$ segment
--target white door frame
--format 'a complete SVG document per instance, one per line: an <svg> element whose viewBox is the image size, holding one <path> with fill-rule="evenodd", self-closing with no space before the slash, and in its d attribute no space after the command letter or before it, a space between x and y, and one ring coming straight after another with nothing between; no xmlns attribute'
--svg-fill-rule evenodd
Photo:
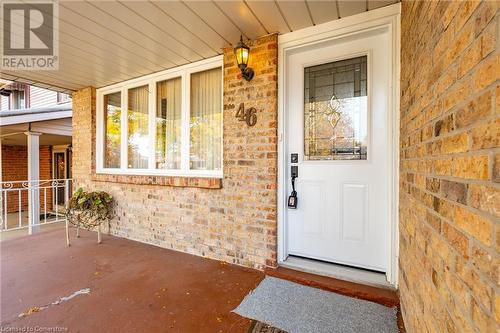
<svg viewBox="0 0 500 333"><path fill-rule="evenodd" d="M278 147L278 257L278 265L283 263L288 255L287 251L285 213L287 205L287 189L285 176L287 163L285 135L286 131L286 115L285 110L286 100L285 87L287 68L287 54L305 46L355 35L382 28L387 28L390 36L391 44L391 57L390 61L391 75L388 117L388 126L391 148L388 154L388 165L390 166L388 184L391 194L390 202L391 220L388 239L391 240L389 264L386 275L389 283L397 288L398 283L398 265L399 243L398 215L399 195L399 127L400 57L400 21L401 3L396 4L307 28L279 36L278 43L278 134L279 138Z"/></svg>

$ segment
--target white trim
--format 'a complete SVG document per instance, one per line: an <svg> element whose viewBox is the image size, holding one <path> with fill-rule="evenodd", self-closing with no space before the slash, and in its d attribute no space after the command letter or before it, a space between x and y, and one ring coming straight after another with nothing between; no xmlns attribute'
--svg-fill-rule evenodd
<svg viewBox="0 0 500 333"><path fill-rule="evenodd" d="M15 115L9 116L5 116L0 118L0 126L29 123L32 122L37 122L49 120L68 118L72 118L72 111L55 111L53 112L49 112L33 114L32 115L26 114Z"/></svg>
<svg viewBox="0 0 500 333"><path fill-rule="evenodd" d="M278 43L278 137L278 225L278 264L282 264L286 260L287 254L286 234L285 229L286 189L284 176L286 172L285 167L287 166L285 153L286 149L284 137L286 132L285 119L285 77L287 68L286 55L296 49L309 45L340 38L386 27L388 29L391 40L391 71L389 114L389 128L391 132L391 150L389 156L391 169L388 181L391 189L391 197L390 204L391 208L390 239L389 263L386 275L389 283L397 288L398 282L398 265L399 243L398 217L399 191L399 99L400 47L400 21L401 3L370 11L296 31L279 36Z"/></svg>
<svg viewBox="0 0 500 333"><path fill-rule="evenodd" d="M24 133L27 137L28 168L28 214L29 226L28 231L30 235L34 232L38 231L38 227L40 223L39 191L36 187L36 182L40 181L39 173L40 169L39 164L39 141L41 133L33 132L28 131Z"/></svg>
<svg viewBox="0 0 500 333"><path fill-rule="evenodd" d="M129 175L140 175L163 176L168 176L191 177L196 177L219 178L223 178L219 170L189 170L189 174L180 169L176 170L148 169L128 169L112 168L108 168L96 172L99 174Z"/></svg>
<svg viewBox="0 0 500 333"><path fill-rule="evenodd" d="M399 274L399 185L400 171L399 173L400 153L399 149L400 133L400 58L401 36L401 17L400 19L401 7L399 3L398 12L393 17L391 27L391 44L392 48L393 72L391 76L391 81L390 85L392 94L392 116L393 149L392 153L393 157L392 161L393 175L392 189L393 195L391 202L391 211L392 215L391 224L391 265L388 277L389 282L398 288Z"/></svg>
<svg viewBox="0 0 500 333"><path fill-rule="evenodd" d="M190 128L189 124L190 114L190 76L194 73L219 67L222 69L221 85L223 85L223 55L166 70L101 88L96 91L97 106L96 115L96 172L104 174L152 175L222 178L223 172L221 164L221 170L189 170L190 160ZM182 96L181 163L181 168L177 170L169 170L155 169L155 148L156 128L155 124L156 110L156 82L181 77ZM129 89L147 84L150 93L149 98L149 107L148 111L149 119L148 127L150 140L148 169L128 169L127 144L127 118L128 102L127 98ZM121 159L120 168L103 168L104 121L103 96L109 94L121 91Z"/></svg>
<svg viewBox="0 0 500 333"><path fill-rule="evenodd" d="M383 26L391 21L395 16L399 16L401 11L401 3L395 4L368 11L340 19L309 27L299 30L281 35L279 35L278 44L280 50L294 46L302 45L311 42L316 43L336 37L336 38L370 28L375 28Z"/></svg>
<svg viewBox="0 0 500 333"><path fill-rule="evenodd" d="M322 275L356 283L374 286L380 288L395 289L393 285L389 284L384 273L373 271L331 263L298 257L290 257L281 265L287 268L296 269L314 274Z"/></svg>
<svg viewBox="0 0 500 333"><path fill-rule="evenodd" d="M52 146L53 150L53 151L57 151L61 152L69 148L71 146L68 144L65 144L61 145L54 145Z"/></svg>

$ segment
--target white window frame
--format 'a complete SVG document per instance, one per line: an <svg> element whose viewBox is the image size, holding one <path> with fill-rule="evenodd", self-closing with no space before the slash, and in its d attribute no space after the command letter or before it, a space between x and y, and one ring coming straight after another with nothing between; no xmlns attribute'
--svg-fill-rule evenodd
<svg viewBox="0 0 500 333"><path fill-rule="evenodd" d="M221 67L221 84L223 88L223 55L155 73L101 88L96 90L96 172L100 174L144 175L223 178L223 163L221 163L221 170L190 170L190 163L190 90L191 86L190 81L191 74ZM175 170L155 169L156 107L156 83L177 77L181 77L182 96L181 103L181 168ZM149 161L147 169L128 169L127 129L128 89L148 85L150 91L148 108L149 122ZM104 95L111 94L121 91L121 135L120 168L104 168L103 152L104 134ZM221 89L221 112L223 112L223 89ZM221 162L223 155L223 141L221 136Z"/></svg>

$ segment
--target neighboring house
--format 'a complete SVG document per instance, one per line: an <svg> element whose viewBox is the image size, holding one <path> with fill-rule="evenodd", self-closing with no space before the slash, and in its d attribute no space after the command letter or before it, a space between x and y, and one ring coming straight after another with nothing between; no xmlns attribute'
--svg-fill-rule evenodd
<svg viewBox="0 0 500 333"><path fill-rule="evenodd" d="M110 192L116 203L110 230L114 235L261 270L283 266L399 289L403 317L409 332L497 332L500 313L498 290L500 177L499 132L499 15L497 2L409 1L373 9L395 1L214 1L102 2L65 2L59 17L78 31L78 39L64 34L60 57L66 64L45 80L37 71L23 71L24 78L72 91L72 128L73 176L76 187ZM234 49L241 35L246 36L248 48ZM6 71L2 77L15 79L16 71Z"/></svg>
<svg viewBox="0 0 500 333"><path fill-rule="evenodd" d="M0 89L1 102L0 117L0 126L1 166L0 181L3 187L12 186L22 188L22 182L29 181L29 148L38 149L39 180L65 179L71 177L71 100L69 95L25 84L12 82L1 82ZM15 226L18 227L18 213L28 211L28 190L6 192L6 197L3 197L1 211L5 214L10 214L9 223L3 228ZM40 191L40 214L52 213L56 204L61 205L64 199L63 190L47 188ZM23 227L27 222L28 214L24 214L22 222ZM49 187L52 181L45 183L44 187ZM55 191L59 191L56 195Z"/></svg>
<svg viewBox="0 0 500 333"><path fill-rule="evenodd" d="M22 109L36 108L54 105L69 102L72 98L67 94L26 84L6 81L0 81L0 111L4 111Z"/></svg>

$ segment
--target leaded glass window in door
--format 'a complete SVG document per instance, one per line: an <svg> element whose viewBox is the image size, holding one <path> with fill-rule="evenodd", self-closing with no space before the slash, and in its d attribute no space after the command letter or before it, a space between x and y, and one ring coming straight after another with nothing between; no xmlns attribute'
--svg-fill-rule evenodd
<svg viewBox="0 0 500 333"><path fill-rule="evenodd" d="M368 152L368 106L367 83L367 56L353 58L304 68L304 154L305 160L366 160Z"/></svg>

